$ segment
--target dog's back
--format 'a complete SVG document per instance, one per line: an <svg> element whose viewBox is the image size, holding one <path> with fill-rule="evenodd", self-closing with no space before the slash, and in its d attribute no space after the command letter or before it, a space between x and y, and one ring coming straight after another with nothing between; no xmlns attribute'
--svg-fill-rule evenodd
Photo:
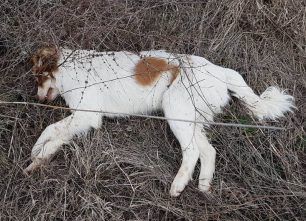
<svg viewBox="0 0 306 221"><path fill-rule="evenodd" d="M181 94L181 88L185 88L194 98L194 104L201 109L205 108L205 112L209 112L210 117L214 113L218 113L227 102L229 98L227 90L223 68L213 64L207 60L201 57L190 55L169 53L163 50L153 51L144 51L137 54L129 52L107 52L85 51L81 50L73 52L67 49L63 54L62 60L66 62L59 68L59 73L55 76L57 79L57 86L60 90L61 94L71 108L83 107L88 109L103 110L107 112L140 113L145 113L156 110L161 109L164 93L170 88L176 88L179 90L172 95L174 100L190 99L189 95L185 93ZM152 72L151 76L141 72L149 71L150 68ZM73 56L69 57L72 52Z"/></svg>

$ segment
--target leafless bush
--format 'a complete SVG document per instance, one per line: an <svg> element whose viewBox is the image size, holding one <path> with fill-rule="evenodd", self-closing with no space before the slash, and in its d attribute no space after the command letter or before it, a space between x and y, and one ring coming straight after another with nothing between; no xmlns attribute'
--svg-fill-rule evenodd
<svg viewBox="0 0 306 221"><path fill-rule="evenodd" d="M258 0L254 1L228 0L187 1L173 0L126 1L112 0L95 1L91 0L5 0L0 2L0 101L34 101L33 95L35 91L34 82L29 72L28 57L35 49L44 44L53 44L75 48L103 50L127 50L136 51L161 48L176 52L197 54L205 57L218 64L240 71L251 86L261 93L268 84L277 84L295 96L298 110L279 122L267 123L290 128L285 131L264 131L256 129L248 129L212 127L210 137L218 153L216 174L211 197L201 193L196 189L196 178L186 189L179 199L169 198L168 190L180 162L180 149L166 123L162 121L137 119L106 120L102 128L64 148L61 155L57 155L49 167L30 177L23 176L21 170L26 165L33 144L43 128L68 114L63 111L55 111L37 107L0 105L0 220L52 220L56 219L83 220L245 220L305 220L306 182L306 171L305 134L303 130L305 115L305 83L306 6L304 0ZM253 119L247 118L239 103L233 102L230 109L216 120L226 122L251 123ZM195 178L199 172L197 168Z"/></svg>

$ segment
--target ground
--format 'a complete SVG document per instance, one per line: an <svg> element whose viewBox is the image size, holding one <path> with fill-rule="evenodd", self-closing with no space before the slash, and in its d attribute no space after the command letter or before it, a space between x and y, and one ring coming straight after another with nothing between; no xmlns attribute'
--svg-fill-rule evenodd
<svg viewBox="0 0 306 221"><path fill-rule="evenodd" d="M245 109L237 100L233 100L222 115L217 116L216 121L223 122L272 125L287 128L283 131L214 126L209 129L209 136L217 152L216 170L211 195L197 191L198 165L193 179L179 198L170 198L168 191L181 162L180 148L165 121L139 118L117 119L105 119L102 128L93 132L82 138L75 138L71 145L65 146L49 165L30 177L23 176L22 169L28 165L31 148L44 128L68 115L66 111L23 105L0 104L0 220L218 220L306 220L306 136L302 126L305 122L306 51L306 6L303 0L287 1L268 0L248 1L233 0L184 1L176 0L154 1L125 1L113 0L93 1L72 0L27 1L1 1L0 32L0 101L16 101L35 102L35 82L30 72L29 57L40 46L51 43L72 48L94 49L102 51L121 50L137 51L155 49L164 49L175 52L200 55L217 64L238 70L257 93L263 92L267 85L279 85L295 97L297 109L278 121L258 122L247 115ZM65 106L63 100L59 99L51 104Z"/></svg>

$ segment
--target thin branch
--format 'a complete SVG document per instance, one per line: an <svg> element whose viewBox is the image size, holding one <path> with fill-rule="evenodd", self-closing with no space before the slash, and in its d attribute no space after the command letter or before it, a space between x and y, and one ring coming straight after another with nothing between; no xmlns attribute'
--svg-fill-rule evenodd
<svg viewBox="0 0 306 221"><path fill-rule="evenodd" d="M113 112L98 110L81 109L64 107L37 103L27 102L10 102L0 101L0 104L5 105L29 105L34 106L45 107L55 109L67 110L72 111L91 112L104 114L108 114L124 116L129 116L147 118L162 120L166 120L184 122L207 125L223 126L230 127L252 128L264 129L279 130L287 130L287 128L281 127L270 126L258 125L245 124L229 123L216 122L206 121L196 121L181 119L173 118L169 118L160 116L156 116L143 114L134 114L118 112Z"/></svg>

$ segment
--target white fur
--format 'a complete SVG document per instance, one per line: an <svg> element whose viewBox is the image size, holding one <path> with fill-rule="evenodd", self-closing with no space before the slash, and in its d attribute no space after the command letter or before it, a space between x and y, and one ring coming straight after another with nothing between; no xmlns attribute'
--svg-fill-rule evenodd
<svg viewBox="0 0 306 221"><path fill-rule="evenodd" d="M245 102L249 110L259 119L275 119L279 117L282 117L285 112L291 112L294 107L293 102L294 101L293 97L289 95L284 91L281 90L277 87L270 86L259 96L256 95L250 87L246 84L241 76L236 72L232 70L228 69L227 73L228 89L234 92L233 96L238 98Z"/></svg>
<svg viewBox="0 0 306 221"><path fill-rule="evenodd" d="M145 51L138 54L127 52L101 52L80 50L73 52L67 49L61 49L61 64L58 71L54 73L55 81L50 81L37 90L40 96L45 96L50 88L54 89L51 97L53 100L58 92L63 97L70 108L98 110L109 112L118 112L130 114L137 113L147 113L157 110L163 110L165 117L192 120L212 121L215 114L220 113L222 109L228 102L230 98L228 90L233 91L235 96L244 101L251 112L260 119L265 118L274 118L282 116L284 112L290 111L293 106L293 98L273 86L268 88L260 97L256 95L239 74L232 70L215 65L201 57L189 55L173 54L163 51ZM170 127L181 145L183 158L181 166L171 186L170 192L171 196L178 196L182 192L192 176L193 171L198 159L202 162L199 180L199 189L206 192L209 190L215 168L215 160L216 152L203 131L202 125L187 122L175 121L169 121ZM34 146L32 152L33 163L24 171L30 172L43 161L49 159L58 149L61 145L69 142L75 134L79 134L87 131L91 128L97 128L101 126L103 116L114 117L118 115L75 111L68 117L47 127ZM138 61L145 56L157 57L167 60L170 64L180 66L180 74L170 86L171 74L166 72L152 86L143 86L136 82L134 76L134 68Z"/></svg>

